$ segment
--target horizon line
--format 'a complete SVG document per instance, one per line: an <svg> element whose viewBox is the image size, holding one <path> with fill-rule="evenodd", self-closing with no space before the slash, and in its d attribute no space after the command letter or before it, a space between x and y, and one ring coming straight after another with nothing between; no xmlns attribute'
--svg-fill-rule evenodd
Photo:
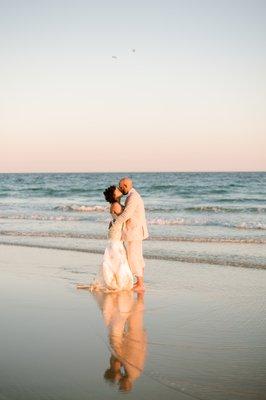
<svg viewBox="0 0 266 400"><path fill-rule="evenodd" d="M0 172L0 174L87 174L85 173L92 174L108 174L125 173L129 174L144 173L265 173L266 170L162 170L132 171L104 171L99 171L27 171L21 172L23 171L9 172Z"/></svg>

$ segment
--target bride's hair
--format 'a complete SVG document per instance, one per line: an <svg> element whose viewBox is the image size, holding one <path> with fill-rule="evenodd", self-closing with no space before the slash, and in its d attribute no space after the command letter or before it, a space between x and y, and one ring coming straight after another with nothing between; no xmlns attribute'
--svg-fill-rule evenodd
<svg viewBox="0 0 266 400"><path fill-rule="evenodd" d="M116 201L114 197L114 193L116 188L117 187L113 185L104 190L103 194L104 194L106 201L110 203L114 203Z"/></svg>

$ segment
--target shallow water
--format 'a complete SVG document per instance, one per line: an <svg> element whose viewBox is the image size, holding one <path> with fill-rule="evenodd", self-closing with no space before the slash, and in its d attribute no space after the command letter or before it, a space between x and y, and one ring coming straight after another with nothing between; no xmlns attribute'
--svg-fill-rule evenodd
<svg viewBox="0 0 266 400"><path fill-rule="evenodd" d="M138 298L121 295L116 298L105 299L105 304L87 291L74 289L77 282L90 282L95 275L101 256L67 251L0 246L0 261L1 363L0 367L1 377L0 398L13 400L36 399L54 400L118 398L125 395L130 399L174 399L231 400L252 399L261 400L265 398L266 352L265 332L266 289L265 270L214 266L154 260L147 261L146 270L147 291L143 300L144 307L133 310ZM109 367L110 355L117 352L126 356L122 361L121 372L123 376L129 360L136 370L130 392L119 391L119 382L112 384L103 376ZM112 332L121 333L125 327L128 333L128 320L131 316L135 319L135 330L126 342L113 342ZM122 345L122 350L118 350L117 344ZM136 352L132 360L132 348Z"/></svg>
<svg viewBox="0 0 266 400"><path fill-rule="evenodd" d="M145 202L150 234L150 238L145 244L144 251L147 258L167 259L193 263L206 263L217 265L243 266L253 268L266 268L266 253L264 249L266 241L266 173L132 173L132 177ZM109 218L108 207L104 200L102 192L109 184L117 184L123 173L87 174L0 174L0 243L17 243L27 245L74 249L90 252L103 252Z"/></svg>

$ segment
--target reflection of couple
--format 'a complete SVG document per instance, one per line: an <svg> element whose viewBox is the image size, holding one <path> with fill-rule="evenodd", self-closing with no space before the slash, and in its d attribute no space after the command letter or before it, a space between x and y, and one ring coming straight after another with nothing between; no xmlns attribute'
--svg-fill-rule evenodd
<svg viewBox="0 0 266 400"><path fill-rule="evenodd" d="M143 370L146 354L146 349L147 343L146 334L143 327L143 320L144 306L143 293L139 292L135 300L133 291L123 291L112 293L107 293L100 291L95 291L93 294L102 312L105 324L108 328L109 336L109 343L111 348L110 367L105 371L104 378L108 381L118 384L120 390L129 391L132 389L134 381L139 378Z"/></svg>
<svg viewBox="0 0 266 400"><path fill-rule="evenodd" d="M133 188L133 184L131 178L122 178L119 183L119 187L113 186L108 187L104 192L105 200L110 203L110 211L112 218L109 228L108 235L108 243L104 255L102 264L98 275L93 284L89 286L91 290L116 291L125 290L130 290L134 287L135 291L140 292L144 290L144 282L143 277L145 265L142 252L142 241L148 237L148 233L145 215L144 203L138 192ZM120 200L123 195L127 195L125 206L120 203ZM89 285L78 285L78 288L87 288ZM134 274L137 282L133 285L133 278Z"/></svg>

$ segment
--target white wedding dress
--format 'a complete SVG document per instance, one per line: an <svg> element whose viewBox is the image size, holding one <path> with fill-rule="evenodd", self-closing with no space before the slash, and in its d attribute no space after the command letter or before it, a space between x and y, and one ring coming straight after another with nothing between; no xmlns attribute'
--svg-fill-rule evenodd
<svg viewBox="0 0 266 400"><path fill-rule="evenodd" d="M133 275L128 264L126 252L125 248L121 239L122 231L122 225L112 229L112 233L108 232L108 241L107 246L104 253L103 260L98 274L94 281L90 286L90 290L100 290L108 292L108 291L112 291L131 290L133 287ZM113 219L116 219L116 214L112 214Z"/></svg>

